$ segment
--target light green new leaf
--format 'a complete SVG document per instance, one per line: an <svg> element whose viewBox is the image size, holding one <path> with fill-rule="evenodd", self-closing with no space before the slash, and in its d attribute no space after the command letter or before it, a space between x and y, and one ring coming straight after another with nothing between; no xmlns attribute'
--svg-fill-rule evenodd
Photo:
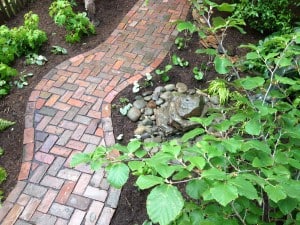
<svg viewBox="0 0 300 225"><path fill-rule="evenodd" d="M202 170L205 167L206 163L205 159L202 157L193 156L191 157L187 157L186 160L190 161L191 164L197 167L197 168Z"/></svg>
<svg viewBox="0 0 300 225"><path fill-rule="evenodd" d="M275 186L270 185L266 185L264 188L264 190L267 194L270 199L276 203L281 200L285 199L287 196L282 187L277 185Z"/></svg>
<svg viewBox="0 0 300 225"><path fill-rule="evenodd" d="M222 3L221 5L217 6L217 9L220 11L229 12L233 12L236 6L236 4L234 4Z"/></svg>
<svg viewBox="0 0 300 225"><path fill-rule="evenodd" d="M258 59L261 57L255 52L249 52L248 54L247 52L246 58L247 60Z"/></svg>
<svg viewBox="0 0 300 225"><path fill-rule="evenodd" d="M127 163L129 164L128 165L130 169L130 170L135 171L142 170L145 165L145 162L139 161L131 161Z"/></svg>
<svg viewBox="0 0 300 225"><path fill-rule="evenodd" d="M136 182L137 186L141 189L143 189L141 190L147 189L159 184L163 184L164 182L163 178L151 175L142 175L140 176L139 176Z"/></svg>
<svg viewBox="0 0 300 225"><path fill-rule="evenodd" d="M141 145L141 142L140 141L135 139L135 140L129 142L127 146L128 151L129 153L133 153L139 149Z"/></svg>
<svg viewBox="0 0 300 225"><path fill-rule="evenodd" d="M83 163L87 163L91 161L90 155L85 153L77 153L79 154L75 154L72 158L70 164L71 167L74 167L78 165Z"/></svg>
<svg viewBox="0 0 300 225"><path fill-rule="evenodd" d="M253 135L259 135L261 133L262 125L260 121L260 120L259 116L256 116L254 117L247 122L245 126L245 130L248 134Z"/></svg>
<svg viewBox="0 0 300 225"><path fill-rule="evenodd" d="M162 185L155 187L150 193L147 198L146 206L149 217L154 223L158 223L161 225L166 225L175 220L178 215L180 214L182 209L184 205L184 201L182 196L177 187L170 185L162 184Z"/></svg>
<svg viewBox="0 0 300 225"><path fill-rule="evenodd" d="M210 193L211 193L213 198L219 203L223 206L225 206L229 203L234 200L238 197L238 191L236 187L232 185L228 184L218 184L216 185L210 189Z"/></svg>
<svg viewBox="0 0 300 225"><path fill-rule="evenodd" d="M214 17L213 19L212 17L213 26L215 30L221 27L224 27L226 24L226 22L224 18L220 17Z"/></svg>
<svg viewBox="0 0 300 225"><path fill-rule="evenodd" d="M251 182L248 181L240 177L237 177L233 179L228 182L238 188L238 194L252 200L257 199L258 199L258 196L257 191Z"/></svg>
<svg viewBox="0 0 300 225"><path fill-rule="evenodd" d="M117 163L119 164L115 164L109 169L108 173L108 177L107 178L109 182L112 186L116 188L120 188L127 182L129 175L129 169L127 165L123 163Z"/></svg>
<svg viewBox="0 0 300 225"><path fill-rule="evenodd" d="M275 75L275 79L280 83L283 84L294 85L298 82L296 80L286 77Z"/></svg>
<svg viewBox="0 0 300 225"><path fill-rule="evenodd" d="M243 88L245 88L247 90L252 90L258 87L264 86L262 85L265 83L265 79L261 77L248 77L248 76L245 78L243 78L239 80L239 81Z"/></svg>
<svg viewBox="0 0 300 225"><path fill-rule="evenodd" d="M197 28L192 22L188 21L179 21L176 27L179 32L181 32L185 30L189 31L191 34L195 32L197 29Z"/></svg>
<svg viewBox="0 0 300 225"><path fill-rule="evenodd" d="M232 66L232 65L231 61L223 56L216 56L214 60L215 70L220 74L227 74L229 71L228 67Z"/></svg>
<svg viewBox="0 0 300 225"><path fill-rule="evenodd" d="M182 140L183 142L187 142L189 140L194 138L199 135L204 133L204 129L202 128L196 128L192 130L188 132L187 132L182 136Z"/></svg>

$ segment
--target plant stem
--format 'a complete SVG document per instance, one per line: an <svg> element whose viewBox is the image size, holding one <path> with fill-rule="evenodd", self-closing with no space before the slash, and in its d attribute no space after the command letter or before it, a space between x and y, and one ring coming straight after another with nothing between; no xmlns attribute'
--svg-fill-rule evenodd
<svg viewBox="0 0 300 225"><path fill-rule="evenodd" d="M248 225L246 223L239 213L236 209L234 205L234 202L231 202L231 205L235 213L238 218L242 223L244 225Z"/></svg>

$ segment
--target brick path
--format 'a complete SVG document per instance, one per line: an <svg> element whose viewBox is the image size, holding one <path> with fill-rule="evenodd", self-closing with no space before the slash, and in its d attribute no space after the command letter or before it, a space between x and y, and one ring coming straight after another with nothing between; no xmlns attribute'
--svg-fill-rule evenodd
<svg viewBox="0 0 300 225"><path fill-rule="evenodd" d="M141 78L145 73L150 72L158 66L167 54L177 34L170 22L185 18L189 7L186 0L150 0L148 6L143 5L144 0L140 0L124 18L117 28L106 41L93 50L70 59L62 63L53 69L41 80L32 93L28 101L25 119L23 158L22 165L17 184L4 203L0 211L0 224L5 225L25 225L29 224L50 225L62 225L67 224L74 225L87 224L108 225L114 212L118 202L120 191L109 186L103 169L94 173L86 166L82 165L75 168L70 168L69 163L72 155L78 152L89 152L99 145L110 146L115 142L111 120L111 103L115 96L128 85Z"/></svg>

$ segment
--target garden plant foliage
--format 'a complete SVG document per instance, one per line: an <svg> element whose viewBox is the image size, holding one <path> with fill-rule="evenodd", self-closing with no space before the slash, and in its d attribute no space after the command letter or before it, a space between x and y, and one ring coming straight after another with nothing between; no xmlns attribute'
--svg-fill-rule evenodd
<svg viewBox="0 0 300 225"><path fill-rule="evenodd" d="M90 21L85 12L79 13L76 14L73 10L71 2L67 0L56 0L54 1L53 1L49 9L49 14L53 19L56 24L60 26L65 27L68 33L67 33L66 37L66 41L71 43L80 42L81 38L85 35L94 34L95 32L95 27Z"/></svg>
<svg viewBox="0 0 300 225"><path fill-rule="evenodd" d="M211 109L205 117L190 118L193 121L199 123L199 127L186 133L182 137L162 143L143 143L138 140L131 140L127 146L115 145L107 148L102 146L97 147L92 153L81 153L74 156L70 165L75 166L81 163L89 163L94 171L105 165L108 175L108 180L113 187L120 188L126 183L130 174L137 176L136 186L142 190L151 189L147 199L147 210L150 220L144 224L157 223L161 225L194 225L198 224L215 225L259 224L263 225L288 224L300 224L300 181L300 66L300 29L295 28L291 32L281 35L272 35L256 44L243 45L250 50L245 57L234 63L227 54L223 41L227 28L233 27L243 31L241 27L244 23L241 18L231 17L226 18L212 17L214 10L234 12L236 4L219 4L206 0L201 3L195 0L191 2L208 26L195 29L203 38L207 33L215 35L222 52L211 49L198 50L199 54L210 53L215 69L219 76L207 90L209 94L219 96L221 104L219 109ZM120 156L111 157L111 152L119 150ZM150 150L158 147L160 150L152 154ZM185 30L181 23L180 30ZM188 22L187 30L191 27Z"/></svg>
<svg viewBox="0 0 300 225"><path fill-rule="evenodd" d="M45 32L39 29L39 17L35 14L31 12L24 15L24 25L19 27L13 28L11 29L4 25L0 26L0 89L0 97L4 95L8 94L11 86L11 81L18 73L16 70L10 67L11 63L18 57L32 53L37 53L42 45L43 43L47 41L47 37Z"/></svg>
<svg viewBox="0 0 300 225"><path fill-rule="evenodd" d="M3 131L9 127L15 124L16 123L0 118L0 132ZM5 169L6 168L4 168L0 166L0 184L5 181L7 177L7 173ZM3 150L0 145L0 157L4 154L4 150ZM3 192L4 191L0 190L0 201L2 200L3 196Z"/></svg>

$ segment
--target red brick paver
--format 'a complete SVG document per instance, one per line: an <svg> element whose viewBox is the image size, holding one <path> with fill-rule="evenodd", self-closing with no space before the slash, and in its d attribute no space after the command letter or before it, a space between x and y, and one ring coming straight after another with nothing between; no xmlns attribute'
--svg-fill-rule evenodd
<svg viewBox="0 0 300 225"><path fill-rule="evenodd" d="M127 86L140 79L148 72L153 71L161 62L168 52L177 34L174 26L171 22L186 17L189 7L188 0L157 0L149 1L149 5L144 5L144 0L139 0L107 40L92 50L74 57L53 68L39 83L35 88L29 98L25 118L23 158L17 185L9 195L0 210L0 223L5 225L20 224L50 225L63 224L109 225L118 202L120 191L107 185L106 177L103 170L94 173L87 166L81 165L75 168L70 168L69 164L72 156L78 152L89 152L99 145L108 146L115 143L111 119L111 103L115 96Z"/></svg>

